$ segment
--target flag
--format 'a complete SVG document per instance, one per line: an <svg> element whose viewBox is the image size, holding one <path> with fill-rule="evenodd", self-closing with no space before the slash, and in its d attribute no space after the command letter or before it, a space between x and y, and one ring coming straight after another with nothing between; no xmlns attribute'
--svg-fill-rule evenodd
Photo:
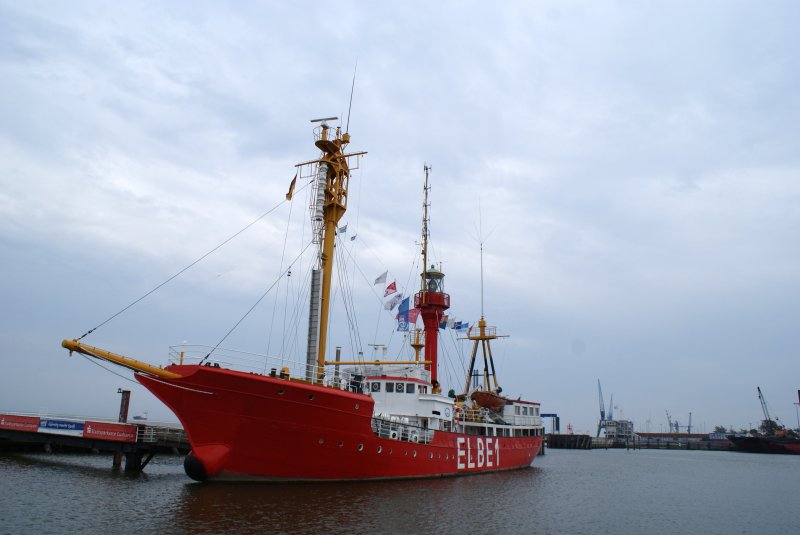
<svg viewBox="0 0 800 535"><path fill-rule="evenodd" d="M336 234L345 234L347 231L347 224L346 224L339 228L338 227Z"/></svg>
<svg viewBox="0 0 800 535"><path fill-rule="evenodd" d="M468 333L470 328L471 328L469 323L465 322L463 323L462 324L462 330L468 330Z"/></svg>
<svg viewBox="0 0 800 535"><path fill-rule="evenodd" d="M384 297L386 297L396 292L397 290L396 285L396 281L391 282L386 288L384 293Z"/></svg>
<svg viewBox="0 0 800 535"><path fill-rule="evenodd" d="M467 332L467 336L470 336L471 332L472 329L474 325L472 325L468 327Z"/></svg>
<svg viewBox="0 0 800 535"><path fill-rule="evenodd" d="M384 308L388 311L393 310L402 300L404 296L400 293L393 295L384 305Z"/></svg>
<svg viewBox="0 0 800 535"><path fill-rule="evenodd" d="M290 187L286 195L286 200L291 202L297 179L297 172L295 176L293 179L290 184Z"/></svg>
<svg viewBox="0 0 800 535"><path fill-rule="evenodd" d="M443 315L440 319L439 328L442 329L446 329L448 325L448 315Z"/></svg>
<svg viewBox="0 0 800 535"><path fill-rule="evenodd" d="M420 309L416 308L415 308L408 310L408 322L411 324L415 324L418 317L420 313Z"/></svg>
<svg viewBox="0 0 800 535"><path fill-rule="evenodd" d="M386 271L382 274L375 280L374 285L380 284L385 282L388 274L388 271Z"/></svg>
<svg viewBox="0 0 800 535"><path fill-rule="evenodd" d="M456 323L455 321L453 328L456 330L461 330L462 321L458 321Z"/></svg>
<svg viewBox="0 0 800 535"><path fill-rule="evenodd" d="M455 321L455 317L453 316L454 317L449 317L447 321L447 327L451 328L449 329L454 329Z"/></svg>
<svg viewBox="0 0 800 535"><path fill-rule="evenodd" d="M402 315L403 314L407 314L409 309L409 302L410 298L406 297L407 298L403 299L398 310L398 313Z"/></svg>
<svg viewBox="0 0 800 535"><path fill-rule="evenodd" d="M354 241L355 240L357 235L355 233L352 237L351 235L350 241Z"/></svg>
<svg viewBox="0 0 800 535"><path fill-rule="evenodd" d="M409 299L407 296L400 304L397 317L398 321L398 331L403 331L407 332L409 329Z"/></svg>

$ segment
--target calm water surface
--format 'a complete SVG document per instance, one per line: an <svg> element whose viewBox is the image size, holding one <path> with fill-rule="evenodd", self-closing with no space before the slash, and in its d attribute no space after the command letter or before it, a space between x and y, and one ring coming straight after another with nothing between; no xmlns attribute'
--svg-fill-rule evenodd
<svg viewBox="0 0 800 535"><path fill-rule="evenodd" d="M426 533L463 534L488 533L619 534L773 534L800 533L800 456L759 455L728 452L599 450L593 451L549 450L546 456L537 458L532 469L463 478L376 483L269 485L247 484L197 484L184 476L181 457L156 457L141 475L131 476L112 472L109 456L45 454L0 454L0 533Z"/></svg>

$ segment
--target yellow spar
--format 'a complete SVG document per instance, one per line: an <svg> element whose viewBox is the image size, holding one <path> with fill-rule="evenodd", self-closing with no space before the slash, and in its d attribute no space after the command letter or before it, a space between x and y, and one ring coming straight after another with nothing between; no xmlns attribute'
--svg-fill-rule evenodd
<svg viewBox="0 0 800 535"><path fill-rule="evenodd" d="M161 368L133 359L126 357L95 347L82 344L75 340L68 340L66 339L62 341L62 346L72 352L77 352L89 356L108 361L135 371L167 379L174 379L182 377L181 375L167 371Z"/></svg>

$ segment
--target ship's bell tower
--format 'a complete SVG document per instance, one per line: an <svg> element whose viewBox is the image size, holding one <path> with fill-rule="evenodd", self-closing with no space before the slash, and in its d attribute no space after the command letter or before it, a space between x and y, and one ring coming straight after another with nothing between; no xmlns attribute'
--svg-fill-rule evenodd
<svg viewBox="0 0 800 535"><path fill-rule="evenodd" d="M445 311L450 307L450 296L445 292L443 283L444 273L432 265L428 269L427 246L429 233L428 228L428 210L429 174L430 168L427 164L424 168L425 174L425 181L423 211L423 241L422 245L423 269L421 276L421 289L414 297L414 306L419 309L423 320L425 335L425 360L431 362L425 366L430 372L432 382L437 380L437 362L438 334L439 326Z"/></svg>

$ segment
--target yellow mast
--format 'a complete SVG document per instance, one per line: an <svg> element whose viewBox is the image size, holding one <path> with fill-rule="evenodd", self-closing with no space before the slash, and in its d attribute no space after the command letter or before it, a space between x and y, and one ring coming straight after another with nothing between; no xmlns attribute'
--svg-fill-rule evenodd
<svg viewBox="0 0 800 535"><path fill-rule="evenodd" d="M347 157L366 154L366 152L344 154L343 150L350 140L349 132L342 133L340 127L336 127L335 132L322 120L319 137L314 143L324 154L317 160L319 181L317 188L324 188L323 215L323 225L321 231L321 246L318 260L322 275L320 298L320 314L317 359L317 381L321 381L324 372L332 274L336 231L337 225L346 211L350 170ZM306 162L297 166L300 166L315 162ZM325 120L336 120L336 117Z"/></svg>

